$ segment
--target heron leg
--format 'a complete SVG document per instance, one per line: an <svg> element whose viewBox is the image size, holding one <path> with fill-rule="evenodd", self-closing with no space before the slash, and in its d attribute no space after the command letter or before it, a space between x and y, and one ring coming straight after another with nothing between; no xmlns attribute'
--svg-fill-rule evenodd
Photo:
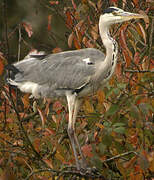
<svg viewBox="0 0 154 180"><path fill-rule="evenodd" d="M75 122L73 122L73 120L75 121L75 119L73 117L73 113L77 99L76 100L76 95L69 92L68 92L66 96L67 98L68 105L69 115L68 131L68 135L70 139L74 154L76 162L77 169L80 170L80 165L76 149L76 145L78 144L76 144L75 131Z"/></svg>
<svg viewBox="0 0 154 180"><path fill-rule="evenodd" d="M86 168L87 166L87 164L85 158L83 154L79 143L77 137L75 133L74 132L75 142L78 148L80 156L81 156L81 164L82 168ZM75 125L77 114L78 113L81 102L81 100L77 99L75 102L75 104L73 116L73 126L75 126ZM76 128L74 127L73 127L74 129Z"/></svg>
<svg viewBox="0 0 154 180"><path fill-rule="evenodd" d="M69 118L68 129L68 133L72 146L76 162L76 165L78 170L82 168L86 168L87 166L86 161L83 154L79 143L77 137L75 133L75 124L77 115L81 102L76 96L76 94L68 93L67 96L68 105L69 113ZM80 155L81 159L81 163L80 165L77 153L77 149L75 148L78 148L78 151Z"/></svg>

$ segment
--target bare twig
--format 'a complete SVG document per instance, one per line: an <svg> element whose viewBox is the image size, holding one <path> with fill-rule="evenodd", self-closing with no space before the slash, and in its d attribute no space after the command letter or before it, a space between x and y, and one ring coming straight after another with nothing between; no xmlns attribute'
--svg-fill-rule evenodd
<svg viewBox="0 0 154 180"><path fill-rule="evenodd" d="M154 73L154 71L146 70L136 70L126 69L125 72L136 73L148 73L146 72Z"/></svg>
<svg viewBox="0 0 154 180"><path fill-rule="evenodd" d="M3 11L4 21L5 35L5 40L6 44L5 51L6 54L5 54L8 60L9 56L9 46L8 35L8 31L7 16L7 4L6 0L3 0Z"/></svg>
<svg viewBox="0 0 154 180"><path fill-rule="evenodd" d="M118 159L124 156L126 156L130 154L136 154L134 155L139 156L137 152L133 151L130 151L123 153L115 156L111 158L104 160L103 163L104 163L115 160L116 159Z"/></svg>
<svg viewBox="0 0 154 180"><path fill-rule="evenodd" d="M25 139L25 140L29 146L30 146L32 150L35 154L38 159L46 166L48 165L43 161L43 160L41 156L35 149L28 136L27 133L24 128L19 114L16 106L13 100L12 93L11 95L11 90L9 87L9 97L6 92L6 97L7 95L9 100L10 98L11 103L16 115L17 119L19 123L19 127L21 130L22 134Z"/></svg>
<svg viewBox="0 0 154 180"><path fill-rule="evenodd" d="M32 171L25 179L25 180L29 180L31 176L32 177L35 173L36 174L43 172L48 172L57 173L59 172L53 169L38 169L40 170Z"/></svg>
<svg viewBox="0 0 154 180"><path fill-rule="evenodd" d="M18 30L19 34L18 45L18 62L20 60L21 46L21 25L19 24Z"/></svg>
<svg viewBox="0 0 154 180"><path fill-rule="evenodd" d="M152 19L151 28L149 40L149 58L150 58L152 51L153 35L154 27L154 19ZM150 67L150 63L152 62L149 61L148 69Z"/></svg>

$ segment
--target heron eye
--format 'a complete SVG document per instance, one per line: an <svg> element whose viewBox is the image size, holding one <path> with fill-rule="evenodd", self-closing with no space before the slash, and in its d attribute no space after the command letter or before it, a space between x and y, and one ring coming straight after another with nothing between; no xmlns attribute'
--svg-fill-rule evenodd
<svg viewBox="0 0 154 180"><path fill-rule="evenodd" d="M115 16L118 16L118 13L114 11L114 12L111 13Z"/></svg>

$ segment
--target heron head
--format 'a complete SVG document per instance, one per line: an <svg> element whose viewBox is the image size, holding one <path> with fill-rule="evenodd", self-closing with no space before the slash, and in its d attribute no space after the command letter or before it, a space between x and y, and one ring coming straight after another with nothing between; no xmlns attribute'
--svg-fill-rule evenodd
<svg viewBox="0 0 154 180"><path fill-rule="evenodd" d="M146 17L140 14L133 13L127 12L119 8L115 7L109 7L108 9L104 10L104 13L100 16L101 22L102 20L103 24L110 25L117 23L122 23L120 22L128 21L132 19L137 19L144 18Z"/></svg>

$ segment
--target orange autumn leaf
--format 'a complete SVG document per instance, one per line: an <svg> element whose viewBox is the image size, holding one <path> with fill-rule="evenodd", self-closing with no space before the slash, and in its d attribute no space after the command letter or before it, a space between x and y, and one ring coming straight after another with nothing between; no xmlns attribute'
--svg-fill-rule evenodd
<svg viewBox="0 0 154 180"><path fill-rule="evenodd" d="M85 100L83 107L85 112L88 113L93 113L94 112L94 108L93 105L88 101L90 100Z"/></svg>
<svg viewBox="0 0 154 180"><path fill-rule="evenodd" d="M38 107L37 108L37 109L41 118L42 126L44 128L46 120L46 117L43 111Z"/></svg>
<svg viewBox="0 0 154 180"><path fill-rule="evenodd" d="M48 15L48 28L47 26L48 31L51 31L51 21L52 15Z"/></svg>
<svg viewBox="0 0 154 180"><path fill-rule="evenodd" d="M49 1L50 5L58 5L59 3L59 1Z"/></svg>
<svg viewBox="0 0 154 180"><path fill-rule="evenodd" d="M74 38L73 42L74 40L74 45L76 49L81 49L81 46L77 38Z"/></svg>
<svg viewBox="0 0 154 180"><path fill-rule="evenodd" d="M4 65L1 59L0 60L0 75L2 75L4 69Z"/></svg>
<svg viewBox="0 0 154 180"><path fill-rule="evenodd" d="M68 27L72 27L73 25L73 21L72 16L70 11L66 11L66 24Z"/></svg>
<svg viewBox="0 0 154 180"><path fill-rule="evenodd" d="M74 38L74 32L73 32L69 35L68 40L68 45L70 49L72 47L72 43Z"/></svg>
<svg viewBox="0 0 154 180"><path fill-rule="evenodd" d="M102 104L103 104L105 97L105 95L103 91L102 90L98 90L97 93L97 98L99 103Z"/></svg>
<svg viewBox="0 0 154 180"><path fill-rule="evenodd" d="M83 146L82 147L82 152L84 153L85 157L93 157L92 150L92 146L87 144Z"/></svg>
<svg viewBox="0 0 154 180"><path fill-rule="evenodd" d="M44 162L51 168L53 168L52 161L47 159L43 159Z"/></svg>
<svg viewBox="0 0 154 180"><path fill-rule="evenodd" d="M28 35L28 37L31 37L33 33L31 24L27 23L28 22L23 22L22 24L24 28Z"/></svg>

